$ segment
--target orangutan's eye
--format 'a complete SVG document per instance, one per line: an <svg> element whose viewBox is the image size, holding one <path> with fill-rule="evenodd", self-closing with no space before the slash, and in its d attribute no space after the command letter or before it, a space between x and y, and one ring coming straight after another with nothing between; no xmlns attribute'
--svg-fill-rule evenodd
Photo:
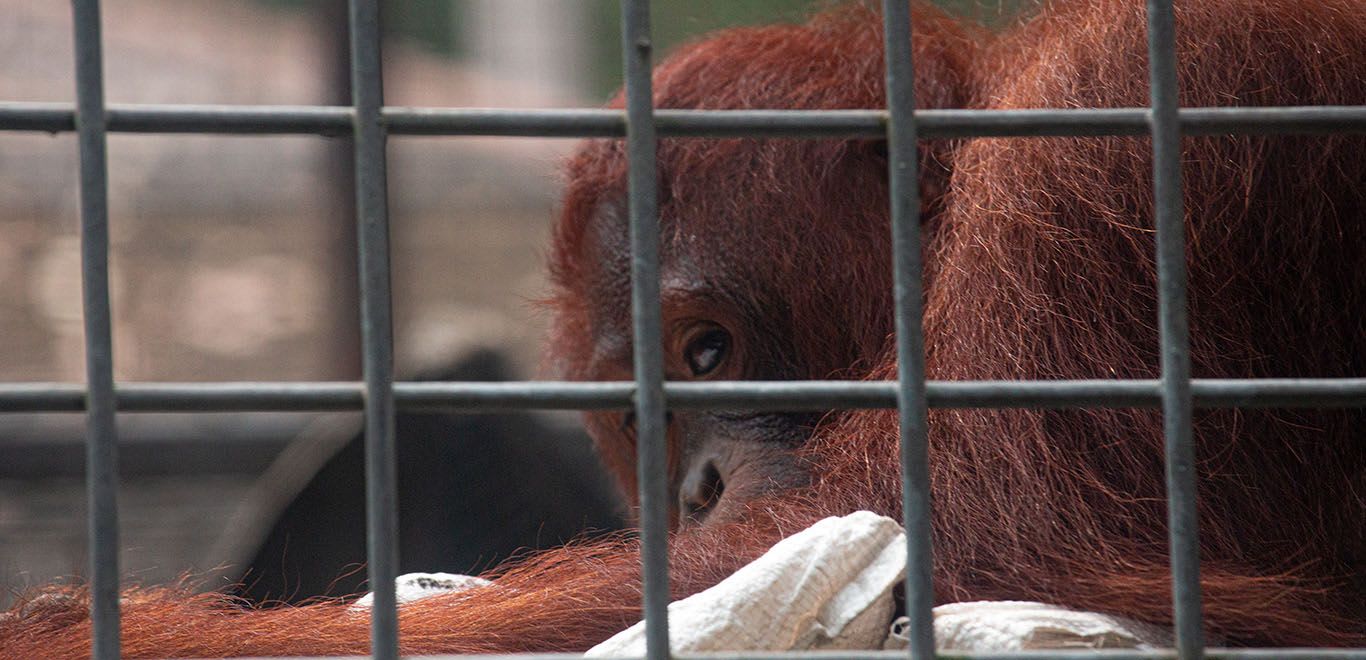
<svg viewBox="0 0 1366 660"><path fill-rule="evenodd" d="M693 376L698 377L704 376L716 370L726 358L730 350L731 344L731 337L726 331L718 327L713 326L708 329L696 334L684 349L684 359Z"/></svg>

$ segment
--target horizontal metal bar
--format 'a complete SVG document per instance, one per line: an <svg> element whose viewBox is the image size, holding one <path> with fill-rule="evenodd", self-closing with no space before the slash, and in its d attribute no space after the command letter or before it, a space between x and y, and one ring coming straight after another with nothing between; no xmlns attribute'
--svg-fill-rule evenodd
<svg viewBox="0 0 1366 660"><path fill-rule="evenodd" d="M363 385L357 382L240 382L236 383L128 383L115 386L118 409L125 412L217 412L348 411L362 409ZM404 410L502 411L528 409L567 409L627 408L635 385L629 382L607 383L491 383L487 382L447 383L395 383L395 403ZM77 412L83 410L83 387L74 383L0 384L0 412Z"/></svg>
<svg viewBox="0 0 1366 660"><path fill-rule="evenodd" d="M235 383L128 383L116 385L117 409L126 412L321 411L362 409L362 384L354 382L239 382ZM581 410L629 408L634 391L633 382L411 382L395 384L395 402L401 410L482 412L533 409ZM1064 381L928 381L926 398L932 408L1160 408L1160 382L1156 380L1072 380ZM719 381L706 383L672 382L665 384L666 402L673 408L729 408L788 411L896 407L896 381ZM1304 408L1366 408L1366 378L1339 379L1198 379L1191 381L1195 405L1202 408L1255 407ZM84 410L84 386L70 383L0 383L0 413L49 412L78 412Z"/></svg>
<svg viewBox="0 0 1366 660"><path fill-rule="evenodd" d="M108 131L131 133L292 134L333 136L350 133L352 109L344 106L162 105L112 104L107 109ZM578 137L620 137L625 135L625 117L622 111L595 109L546 109L542 110L386 107L382 113L391 135ZM1114 109L1016 110L918 110L913 114L921 138L1143 135L1148 132L1148 110L1143 108ZM886 135L886 110L749 110L729 111L657 110L655 116L659 135L681 137L733 137L880 138ZM1181 108L1178 121L1184 135L1323 133L1366 133L1366 106L1310 106L1242 108ZM70 132L74 130L73 105L65 103L0 102L0 131Z"/></svg>
<svg viewBox="0 0 1366 660"><path fill-rule="evenodd" d="M1117 109L1031 110L922 110L915 113L922 138L1145 135L1149 133L1149 111L1143 107ZM1178 123L1184 135L1351 133L1366 132L1366 106L1299 106L1295 107L1262 107L1180 108L1178 115Z"/></svg>
<svg viewBox="0 0 1366 660"><path fill-rule="evenodd" d="M393 135L460 136L589 137L625 137L625 114L619 111L598 109L555 109L533 110L425 108L401 108L391 107L385 109L384 116Z"/></svg>
<svg viewBox="0 0 1366 660"><path fill-rule="evenodd" d="M108 104L106 111L109 132L135 133L191 133L340 135L352 132L352 108L348 106L292 106ZM0 130L38 131L56 133L73 131L74 122L69 103L0 103Z"/></svg>
<svg viewBox="0 0 1366 660"><path fill-rule="evenodd" d="M889 113L884 110L730 110L724 111L666 110L660 109L655 114L659 135L679 137L770 137L809 138L885 138Z"/></svg>

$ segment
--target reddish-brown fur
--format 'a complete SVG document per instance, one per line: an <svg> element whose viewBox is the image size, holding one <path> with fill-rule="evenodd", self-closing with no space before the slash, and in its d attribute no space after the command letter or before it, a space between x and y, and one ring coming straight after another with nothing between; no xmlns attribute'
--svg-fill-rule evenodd
<svg viewBox="0 0 1366 660"><path fill-rule="evenodd" d="M927 143L927 209L927 359L931 378L1151 378L1158 364L1148 140L1141 138L1050 138ZM940 599L1035 599L1162 623L1170 620L1160 417L1152 411L935 410L931 416L936 585ZM1366 185L1366 141L1359 136L1186 138L1184 144L1193 366L1196 377L1366 376ZM878 147L857 141L677 140L660 146L665 257L699 261L717 278L753 282L752 297L784 301L783 312L748 325L789 338L780 351L754 345L746 350L783 363L792 377L887 377L892 374L886 191ZM1208 627L1234 644L1366 645L1366 416L1360 411L1198 411L1202 570ZM1061 0L990 44L931 11L917 12L918 93L923 106L971 105L990 108L1143 106L1147 91L1142 6L1135 0ZM1183 105L1366 104L1366 12L1356 0L1186 0L1176 8ZM634 542L620 538L544 553L502 571L493 587L407 604L400 615L406 652L580 650L638 619L638 567ZM663 107L876 107L882 104L879 32L875 16L857 9L821 17L810 25L733 31L695 45L663 64L655 80ZM863 411L828 415L801 452L813 469L810 487L753 497L720 521L684 529L673 538L673 589L680 597L711 585L785 535L821 517L865 508L897 516L899 504L894 413ZM355 653L366 650L369 619L336 603L258 611L241 608L223 596L169 588L132 590L124 608L124 648L129 657ZM593 301L624 296L599 282L604 241L595 220L621 199L624 172L618 143L592 143L574 160L552 266L559 291L555 352L565 373L586 377L618 377L589 366L596 328ZM89 644L83 593L41 597L0 618L0 656L80 658ZM607 464L627 489L633 488L632 444L607 417L589 419Z"/></svg>

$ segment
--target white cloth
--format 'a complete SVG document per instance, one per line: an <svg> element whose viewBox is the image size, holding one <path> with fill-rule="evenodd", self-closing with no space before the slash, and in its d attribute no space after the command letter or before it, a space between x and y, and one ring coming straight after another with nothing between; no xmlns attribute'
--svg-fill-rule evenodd
<svg viewBox="0 0 1366 660"><path fill-rule="evenodd" d="M711 588L669 605L670 643L675 653L905 648L904 617L894 622L893 587L903 580L906 559L904 531L894 520L865 511L824 520L777 543L770 551ZM1039 649L1150 648L1171 646L1171 634L1159 628L1118 617L1032 602L984 601L946 604L933 609L937 648L960 651L1010 651ZM488 585L488 579L441 573L416 573L400 576L396 582L398 603ZM645 648L643 621L615 635L586 652L589 657L644 656ZM354 608L369 608L374 600L370 594L355 603Z"/></svg>
<svg viewBox="0 0 1366 660"><path fill-rule="evenodd" d="M763 651L906 648L901 622L891 622L894 605L892 588L903 580L906 557L904 530L892 520L866 511L824 520L778 543L767 553L712 588L669 605L670 643L674 652ZM1170 645L1170 636L1157 628L1111 616L1037 603L1004 601L951 603L934 608L936 645L941 649L964 651L1000 651L1079 648L1150 648ZM603 657L644 655L644 623L638 623L590 650L587 655Z"/></svg>
<svg viewBox="0 0 1366 660"><path fill-rule="evenodd" d="M444 573L409 573L397 577L395 581L396 601L399 605L415 600L444 593L457 592L492 584L490 580L468 575ZM373 593L368 593L352 604L353 608L370 609L373 605Z"/></svg>
<svg viewBox="0 0 1366 660"><path fill-rule="evenodd" d="M679 654L726 650L879 649L888 632L894 606L891 589L901 578L905 563L904 536L895 521L869 512L859 512L840 518L828 518L777 543L769 552L711 588L669 605L670 647ZM643 656L645 649L643 621L588 650L587 657Z"/></svg>
<svg viewBox="0 0 1366 660"><path fill-rule="evenodd" d="M984 652L1050 649L1150 649L1171 646L1171 635L1154 626L1122 618L1093 612L1077 611L1043 603L1019 601L976 601L945 604L933 609L936 646L941 650ZM908 644L903 630L906 620L904 616L894 623L884 649L904 649Z"/></svg>

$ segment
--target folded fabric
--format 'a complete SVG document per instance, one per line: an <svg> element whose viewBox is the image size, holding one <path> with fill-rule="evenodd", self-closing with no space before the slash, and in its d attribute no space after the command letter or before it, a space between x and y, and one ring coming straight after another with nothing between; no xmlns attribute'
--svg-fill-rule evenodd
<svg viewBox="0 0 1366 660"><path fill-rule="evenodd" d="M1131 620L1098 613L1073 610L1043 603L1022 601L974 601L941 605L933 609L936 646L942 650L971 651L1008 651L1054 649L1144 649L1170 647L1172 642L1170 634L1155 626ZM893 625L883 649L903 649L909 644L905 634L906 618L901 616Z"/></svg>
<svg viewBox="0 0 1366 660"><path fill-rule="evenodd" d="M904 535L896 521L865 511L838 518L828 518L775 544L768 552L714 587L669 605L670 646L677 654L728 650L879 649L886 638L894 609L892 587L901 579L905 564ZM640 656L645 653L643 621L587 651L589 657Z"/></svg>
<svg viewBox="0 0 1366 660"><path fill-rule="evenodd" d="M893 621L896 605L892 589L903 581L906 559L904 531L895 520L862 510L842 517L827 518L777 543L768 552L713 587L669 605L670 648L676 653L735 651L846 650L900 649L906 647L905 617ZM1085 648L1151 648L1171 646L1171 635L1161 628L1105 614L1077 611L1043 603L1008 601L983 601L946 604L933 609L936 645L940 650L991 651ZM397 599L400 604L423 597L489 585L490 581L473 576L438 573L412 573L396 579ZM644 622L639 622L587 651L589 657L639 657L645 654ZM354 608L370 608L374 599L369 594L355 603Z"/></svg>
<svg viewBox="0 0 1366 660"><path fill-rule="evenodd" d="M895 605L892 588L903 581L906 558L904 531L894 520L865 511L826 519L778 543L767 553L712 588L669 605L670 643L674 652L762 651L905 648L904 618L892 622ZM944 604L934 609L934 625L937 648L964 651L1001 651L1078 648L1151 648L1171 645L1169 635L1156 627L1102 614L1076 611L1040 603L1001 601ZM587 651L588 657L643 656L645 649L643 621Z"/></svg>

